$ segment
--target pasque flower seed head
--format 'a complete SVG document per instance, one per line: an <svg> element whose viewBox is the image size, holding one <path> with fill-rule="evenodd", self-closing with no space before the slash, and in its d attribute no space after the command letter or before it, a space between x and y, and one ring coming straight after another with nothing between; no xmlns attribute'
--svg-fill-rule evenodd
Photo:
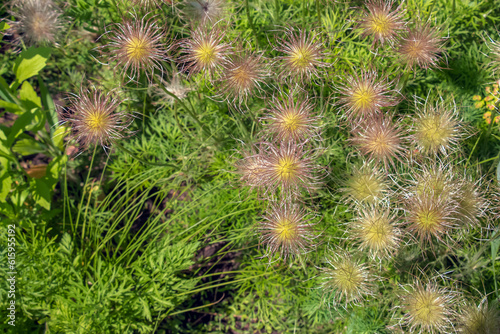
<svg viewBox="0 0 500 334"><path fill-rule="evenodd" d="M393 10L392 10L395 0L367 0L365 3L366 8L363 12L362 17L359 23L359 27L363 30L363 36L373 36L373 44L380 42L381 45L387 42L393 43L405 26L405 22L403 19L403 12L400 6Z"/></svg>
<svg viewBox="0 0 500 334"><path fill-rule="evenodd" d="M15 0L11 2L13 9L10 13L16 18L16 22L9 22L10 28L9 32L20 35L25 44L30 45L48 43L54 43L56 33L61 27L60 17L61 12L52 0Z"/></svg>
<svg viewBox="0 0 500 334"><path fill-rule="evenodd" d="M349 304L358 304L368 296L373 294L372 276L367 266L360 261L355 259L348 253L344 251L337 252L331 251L326 260L329 266L321 269L321 276L322 282L321 286L328 305L332 304L336 306L340 305L345 307Z"/></svg>
<svg viewBox="0 0 500 334"><path fill-rule="evenodd" d="M340 95L338 103L344 110L348 119L352 121L368 117L380 112L382 108L396 105L398 101L395 96L396 91L390 88L391 83L385 78L381 78L374 70L362 70L360 74L347 75L344 83L342 87L338 87L337 90Z"/></svg>
<svg viewBox="0 0 500 334"><path fill-rule="evenodd" d="M439 286L434 279L426 281L416 280L413 284L404 288L404 292L400 296L402 300L402 309L405 315L401 320L401 324L405 326L410 333L448 333L455 332L453 329L456 322L456 312L454 308L459 299L458 293L447 288Z"/></svg>
<svg viewBox="0 0 500 334"><path fill-rule="evenodd" d="M130 80L139 79L142 71L151 81L156 68L163 73L163 68L161 62L167 59L167 52L170 47L162 42L165 36L162 30L158 25L154 16L145 15L140 20L134 15L132 19L128 19L121 23L117 23L112 30L107 32L110 42L101 49L101 52L108 57L111 62L115 61L124 71L129 76Z"/></svg>
<svg viewBox="0 0 500 334"><path fill-rule="evenodd" d="M61 123L66 124L71 128L74 139L86 149L92 144L96 145L99 144L105 148L113 142L122 138L128 133L128 127L131 121L131 117L117 109L121 102L114 92L105 93L98 89L94 88L80 91L80 95L73 95L69 97L69 105L61 114Z"/></svg>
<svg viewBox="0 0 500 334"><path fill-rule="evenodd" d="M225 8L225 0L185 0L184 3L184 10L183 8L184 17L193 23L200 23L200 25L204 25L208 23L214 23L223 16Z"/></svg>
<svg viewBox="0 0 500 334"><path fill-rule="evenodd" d="M500 312L497 307L497 302L489 305L487 297L484 297L480 304L477 306L473 304L467 304L461 313L460 318L460 333L469 334L496 334L500 333Z"/></svg>
<svg viewBox="0 0 500 334"><path fill-rule="evenodd" d="M318 76L318 68L327 65L323 62L324 52L324 48L316 33L303 29L297 29L287 28L284 33L285 38L278 40L278 46L274 49L286 55L277 58L281 66L281 70L280 77L285 78L291 77L299 79L299 81Z"/></svg>
<svg viewBox="0 0 500 334"><path fill-rule="evenodd" d="M190 38L183 39L180 43L180 46L184 55L179 59L184 65L182 69L190 75L200 72L207 74L214 75L216 71L222 70L227 63L231 50L231 46L227 44L223 43L224 34L219 26L215 26L211 28L204 26L200 26L193 31Z"/></svg>
<svg viewBox="0 0 500 334"><path fill-rule="evenodd" d="M266 122L267 130L271 136L281 141L293 141L302 142L318 134L319 130L317 125L318 117L313 114L314 104L304 95L297 91L294 91L288 94L282 92L279 96L274 95L270 105L269 114L261 119Z"/></svg>
<svg viewBox="0 0 500 334"><path fill-rule="evenodd" d="M261 234L261 242L267 247L266 256L271 260L277 253L281 259L285 261L290 257L296 256L306 253L311 249L313 241L316 237L313 230L314 225L310 223L312 218L308 218L306 210L298 205L285 201L271 203L264 216L264 220L259 225L259 230Z"/></svg>
<svg viewBox="0 0 500 334"><path fill-rule="evenodd" d="M445 38L443 38L437 28L430 27L430 23L417 22L413 28L409 29L404 33L398 49L399 56L407 68L413 69L417 66L421 68L427 69L431 67L436 67L441 58L444 53Z"/></svg>
<svg viewBox="0 0 500 334"><path fill-rule="evenodd" d="M374 160L378 162L382 162L386 170L389 164L394 165L394 160L401 160L399 158L403 151L403 142L404 138L402 129L396 124L392 120L389 116L380 116L369 117L366 122L362 123L359 128L355 129L353 132L353 137L351 140L358 148L362 154L370 160Z"/></svg>
<svg viewBox="0 0 500 334"><path fill-rule="evenodd" d="M343 191L347 200L353 204L377 204L384 200L384 198L388 195L389 187L384 177L384 173L379 169L367 163L365 163L360 167L356 167L346 181L345 180L344 186L341 190Z"/></svg>

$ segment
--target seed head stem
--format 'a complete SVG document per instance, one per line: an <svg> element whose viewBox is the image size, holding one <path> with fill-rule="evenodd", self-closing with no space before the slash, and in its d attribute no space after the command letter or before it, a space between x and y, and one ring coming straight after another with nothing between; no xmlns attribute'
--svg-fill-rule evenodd
<svg viewBox="0 0 500 334"><path fill-rule="evenodd" d="M248 24L254 35L256 43L257 49L259 48L259 43L255 28L253 23L253 19L250 13L250 11L249 0L245 0L245 4L247 16Z"/></svg>

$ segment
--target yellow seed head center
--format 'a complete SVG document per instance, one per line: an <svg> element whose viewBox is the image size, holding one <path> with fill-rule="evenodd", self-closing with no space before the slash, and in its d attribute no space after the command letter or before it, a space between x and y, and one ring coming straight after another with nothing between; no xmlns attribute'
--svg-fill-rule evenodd
<svg viewBox="0 0 500 334"><path fill-rule="evenodd" d="M431 291L419 291L412 299L409 312L413 318L416 323L422 325L427 326L431 326L439 324L444 318L445 312L445 308L440 301L440 297L438 293Z"/></svg>
<svg viewBox="0 0 500 334"><path fill-rule="evenodd" d="M214 62L216 58L216 51L214 47L214 46L209 43L206 42L199 45L199 47L194 50L195 52L195 57L198 62L204 65L206 65L210 64Z"/></svg>
<svg viewBox="0 0 500 334"><path fill-rule="evenodd" d="M363 276L361 272L357 266L353 263L347 261L340 264L334 272L333 279L337 286L346 294L352 294L356 292L363 282Z"/></svg>
<svg viewBox="0 0 500 334"><path fill-rule="evenodd" d="M354 109L359 110L368 110L372 108L375 101L375 94L372 88L366 85L361 85L353 92L351 100L352 100Z"/></svg>
<svg viewBox="0 0 500 334"><path fill-rule="evenodd" d="M108 120L104 113L98 110L97 110L90 112L87 116L86 120L86 124L91 131L98 132L102 132L105 128L107 125L107 120Z"/></svg>
<svg viewBox="0 0 500 334"><path fill-rule="evenodd" d="M278 162L277 169L278 174L280 179L283 180L289 180L295 177L297 173L298 168L299 168L297 160L290 157L285 156L287 157L280 158Z"/></svg>
<svg viewBox="0 0 500 334"><path fill-rule="evenodd" d="M435 116L422 119L418 131L420 135L422 143L425 149L434 149L441 145L445 145L448 141L451 135L451 129L443 124L439 116Z"/></svg>
<svg viewBox="0 0 500 334"><path fill-rule="evenodd" d="M390 224L384 219L379 218L372 221L367 222L366 226L364 229L363 238L366 243L370 245L371 248L380 248L387 243L392 229Z"/></svg>
<svg viewBox="0 0 500 334"><path fill-rule="evenodd" d="M142 37L132 37L127 43L125 48L128 58L132 61L136 63L140 62L149 55L150 51L150 43L146 38Z"/></svg>
<svg viewBox="0 0 500 334"><path fill-rule="evenodd" d="M364 201L372 201L379 196L383 189L383 185L377 179L372 177L369 175L361 175L351 181L352 194L357 200Z"/></svg>
<svg viewBox="0 0 500 334"><path fill-rule="evenodd" d="M382 35L388 35L390 32L390 22L389 18L386 13L378 13L380 14L373 15L371 18L370 23L370 27L373 32Z"/></svg>
<svg viewBox="0 0 500 334"><path fill-rule="evenodd" d="M422 211L417 214L417 222L420 227L424 230L429 231L435 230L439 224L440 221L437 213L429 209L423 209Z"/></svg>
<svg viewBox="0 0 500 334"><path fill-rule="evenodd" d="M300 69L304 69L308 67L311 62L312 58L312 54L310 50L306 47L304 46L305 47L300 47L295 49L291 52L290 59L291 64L295 67Z"/></svg>
<svg viewBox="0 0 500 334"><path fill-rule="evenodd" d="M293 223L290 219L286 218L279 220L276 226L276 233L277 237L281 242L285 242L285 243L290 241L296 237L298 233L296 224L293 224Z"/></svg>
<svg viewBox="0 0 500 334"><path fill-rule="evenodd" d="M294 110L290 110L283 116L282 121L282 125L284 129L287 133L293 133L297 131L302 125L302 119L301 115Z"/></svg>

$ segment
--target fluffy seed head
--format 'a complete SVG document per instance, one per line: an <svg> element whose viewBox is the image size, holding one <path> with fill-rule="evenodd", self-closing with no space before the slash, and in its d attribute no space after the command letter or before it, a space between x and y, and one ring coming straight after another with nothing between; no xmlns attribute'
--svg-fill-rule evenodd
<svg viewBox="0 0 500 334"><path fill-rule="evenodd" d="M322 288L328 304L333 303L334 306L341 304L358 304L368 296L373 294L372 291L373 289L371 275L366 265L357 260L353 259L350 254L342 251L337 253L333 252L327 257L326 261L330 266L326 268L322 268L321 278L323 279Z"/></svg>
<svg viewBox="0 0 500 334"><path fill-rule="evenodd" d="M441 196L437 197L432 194L423 194L412 196L408 199L406 209L406 216L409 232L411 233L422 242L430 242L434 238L441 242L445 242L444 237L446 237L452 228L455 227L455 218L454 218L456 207L455 203L448 200Z"/></svg>
<svg viewBox="0 0 500 334"><path fill-rule="evenodd" d="M413 133L412 137L415 143L423 154L430 155L434 155L441 151L444 155L453 148L462 136L461 129L461 123L458 118L456 110L456 105L453 103L448 105L443 102L436 102L436 104L427 101L423 107L418 110L413 122L412 131Z"/></svg>
<svg viewBox="0 0 500 334"><path fill-rule="evenodd" d="M241 152L242 158L236 165L238 174L240 175L240 181L247 186L253 188L263 186L264 158L262 154L259 154L260 149L257 149L253 146L248 147Z"/></svg>
<svg viewBox="0 0 500 334"><path fill-rule="evenodd" d="M267 248L266 255L270 260L275 254L279 254L279 257L285 261L289 257L294 257L309 251L316 236L314 235L313 226L310 222L312 218L308 218L305 209L286 201L276 203L272 203L268 209L264 217L264 221L260 223L259 229L261 234L261 241Z"/></svg>
<svg viewBox="0 0 500 334"><path fill-rule="evenodd" d="M361 118L365 118L374 114L380 112L381 108L395 106L398 102L394 95L395 91L389 89L392 82L388 82L386 78L379 78L377 72L373 71L367 71L363 70L360 75L356 74L347 76L344 86L337 89L341 96L338 102L345 110L347 119L354 120Z"/></svg>
<svg viewBox="0 0 500 334"><path fill-rule="evenodd" d="M461 322L460 327L460 333L469 334L496 334L500 333L500 313L495 305L489 305L486 296L481 303L477 306L473 304L468 304L464 309L460 317Z"/></svg>
<svg viewBox="0 0 500 334"><path fill-rule="evenodd" d="M445 164L441 162L428 161L420 166L416 166L413 170L412 176L411 187L412 192L417 196L428 196L432 198L436 198L440 197L446 201L451 201L459 189L457 186L457 182L455 179L455 172L451 164Z"/></svg>
<svg viewBox="0 0 500 334"><path fill-rule="evenodd" d="M417 23L413 29L409 29L403 36L398 52L402 61L407 67L412 69L418 66L421 68L427 69L431 67L436 67L444 52L444 44L445 38L440 37L439 31L436 29L431 27L429 23L425 24L421 23Z"/></svg>
<svg viewBox="0 0 500 334"><path fill-rule="evenodd" d="M363 36L373 36L373 44L380 42L381 45L387 42L392 43L403 29L405 25L403 18L403 13L400 6L393 10L391 10L395 0L367 0L365 3L367 10L363 10L363 16L359 25L362 30L363 28Z"/></svg>
<svg viewBox="0 0 500 334"><path fill-rule="evenodd" d="M213 75L216 71L220 70L226 65L231 48L230 46L222 42L224 35L221 29L217 27L210 29L204 26L201 26L194 30L190 38L185 39L180 42L180 45L185 55L180 58L180 62L184 63L183 70L191 75L200 72Z"/></svg>
<svg viewBox="0 0 500 334"><path fill-rule="evenodd" d="M114 92L106 93L94 88L86 90L81 90L80 95L72 95L69 99L69 107L61 113L61 123L67 123L72 130L73 136L84 148L88 148L92 144L99 144L105 148L113 142L124 137L130 122L130 117L124 113L116 110L121 102L116 96Z"/></svg>
<svg viewBox="0 0 500 334"><path fill-rule="evenodd" d="M267 149L262 153L263 169L262 176L260 183L266 190L267 193L273 193L279 188L285 196L296 195L303 189L310 191L316 187L318 182L315 175L316 167L312 156L315 152L305 152L303 144L298 144L291 142L286 143L282 143L278 146L275 144L267 144Z"/></svg>
<svg viewBox="0 0 500 334"><path fill-rule="evenodd" d="M268 116L262 118L268 122L267 129L271 135L281 141L303 141L317 134L318 127L315 125L319 118L312 113L314 106L307 97L293 92L288 95L284 93L279 96L274 96L271 105Z"/></svg>
<svg viewBox="0 0 500 334"><path fill-rule="evenodd" d="M234 56L225 69L225 74L222 79L222 85L221 90L223 94L227 95L229 99L232 99L232 102L238 101L240 104L246 101L249 95L260 89L260 85L264 80L266 73L264 65L262 62L262 54L251 54L240 56Z"/></svg>
<svg viewBox="0 0 500 334"><path fill-rule="evenodd" d="M379 169L373 167L368 164L364 164L361 168L355 168L351 175L346 182L345 186L342 190L350 201L354 204L376 204L382 201L387 195L389 188L385 181L383 174Z"/></svg>
<svg viewBox="0 0 500 334"><path fill-rule="evenodd" d="M351 226L351 231L360 243L360 248L363 250L368 250L373 257L377 257L380 259L390 257L395 251L399 244L400 231L394 224L394 217L390 215L389 208L384 208L372 206L367 206L361 210L357 219Z"/></svg>
<svg viewBox="0 0 500 334"><path fill-rule="evenodd" d="M404 138L401 128L392 122L391 118L386 116L380 116L378 117L370 118L360 129L354 132L354 136L351 140L368 160L374 160L378 162L382 162L387 170L388 164L394 165L394 159L398 159L403 150L402 143Z"/></svg>
<svg viewBox="0 0 500 334"><path fill-rule="evenodd" d="M480 181L481 180L474 182L470 177L464 176L458 187L458 191L455 195L454 198L457 204L457 208L456 212L458 221L460 222L462 227L479 225L479 218L483 216L488 206L488 203L481 188Z"/></svg>
<svg viewBox="0 0 500 334"><path fill-rule="evenodd" d="M303 29L296 30L289 28L284 31L285 37L278 40L278 46L274 49L285 54L284 56L278 58L278 61L281 62L281 71L280 76L284 78L290 77L297 78L301 81L307 79L318 76L318 68L325 65L322 61L324 52L324 48L319 40L318 35Z"/></svg>
<svg viewBox="0 0 500 334"><path fill-rule="evenodd" d="M131 71L127 74L131 80L139 78L142 71L151 80L155 68L163 72L161 61L167 59L167 52L168 48L160 41L165 37L163 32L158 26L153 16L149 18L146 16L139 20L134 16L132 20L127 20L122 23L117 23L111 32L109 37L110 43L104 47L110 50L101 52L108 57L110 61L116 61L119 66L123 68L125 73Z"/></svg>
<svg viewBox="0 0 500 334"><path fill-rule="evenodd" d="M16 22L9 22L10 27L9 32L20 35L25 44L31 45L49 43L54 43L56 33L61 27L61 23L59 19L61 12L55 4L50 0L15 0L12 2L13 10L9 13L16 18Z"/></svg>
<svg viewBox="0 0 500 334"><path fill-rule="evenodd" d="M184 5L183 16L193 23L199 23L200 25L204 25L207 23L213 23L220 19L223 16L225 8L224 0L185 0Z"/></svg>
<svg viewBox="0 0 500 334"><path fill-rule="evenodd" d="M413 285L407 288L401 296L402 300L402 307L404 314L403 323L411 333L416 332L420 333L424 332L429 333L449 333L453 328L455 322L456 313L453 308L457 298L457 293L446 288L438 286L436 282L432 281L426 282L416 281Z"/></svg>

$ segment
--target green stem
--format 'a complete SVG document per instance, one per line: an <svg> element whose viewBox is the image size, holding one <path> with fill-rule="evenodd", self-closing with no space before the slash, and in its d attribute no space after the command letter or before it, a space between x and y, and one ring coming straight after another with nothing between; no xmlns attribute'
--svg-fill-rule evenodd
<svg viewBox="0 0 500 334"><path fill-rule="evenodd" d="M174 110L174 117L177 125L179 129L185 138L187 138L191 139L191 136L186 133L181 125L178 117L177 106L177 101L174 101L173 112Z"/></svg>
<svg viewBox="0 0 500 334"><path fill-rule="evenodd" d="M247 16L247 18L249 26L253 33L255 38L257 48L259 48L259 43L255 28L253 22L252 15L251 17L250 11L249 0L245 0L245 4Z"/></svg>
<svg viewBox="0 0 500 334"><path fill-rule="evenodd" d="M89 180L92 169L95 156L97 148L97 145L95 145L94 148L90 164L87 175L86 180L84 184L82 195L78 208L78 212L75 225L75 230L77 229L79 221L80 213L81 215L83 202L85 195L85 190Z"/></svg>
<svg viewBox="0 0 500 334"><path fill-rule="evenodd" d="M177 168L175 165L167 163L161 163L149 162L141 158L140 158L132 152L124 147L120 144L118 142L114 142L113 145L118 146L116 147L128 154L135 159L147 165L156 166L168 167Z"/></svg>
<svg viewBox="0 0 500 334"><path fill-rule="evenodd" d="M316 0L316 8L319 24L320 28L322 26L321 13L320 5L319 1L321 0Z"/></svg>
<svg viewBox="0 0 500 334"><path fill-rule="evenodd" d="M431 15L436 3L436 0L433 0L431 4L431 5L427 18L425 22L428 22L431 16Z"/></svg>
<svg viewBox="0 0 500 334"><path fill-rule="evenodd" d="M278 22L280 18L279 16L280 8L279 0L275 0L275 18L276 22Z"/></svg>

